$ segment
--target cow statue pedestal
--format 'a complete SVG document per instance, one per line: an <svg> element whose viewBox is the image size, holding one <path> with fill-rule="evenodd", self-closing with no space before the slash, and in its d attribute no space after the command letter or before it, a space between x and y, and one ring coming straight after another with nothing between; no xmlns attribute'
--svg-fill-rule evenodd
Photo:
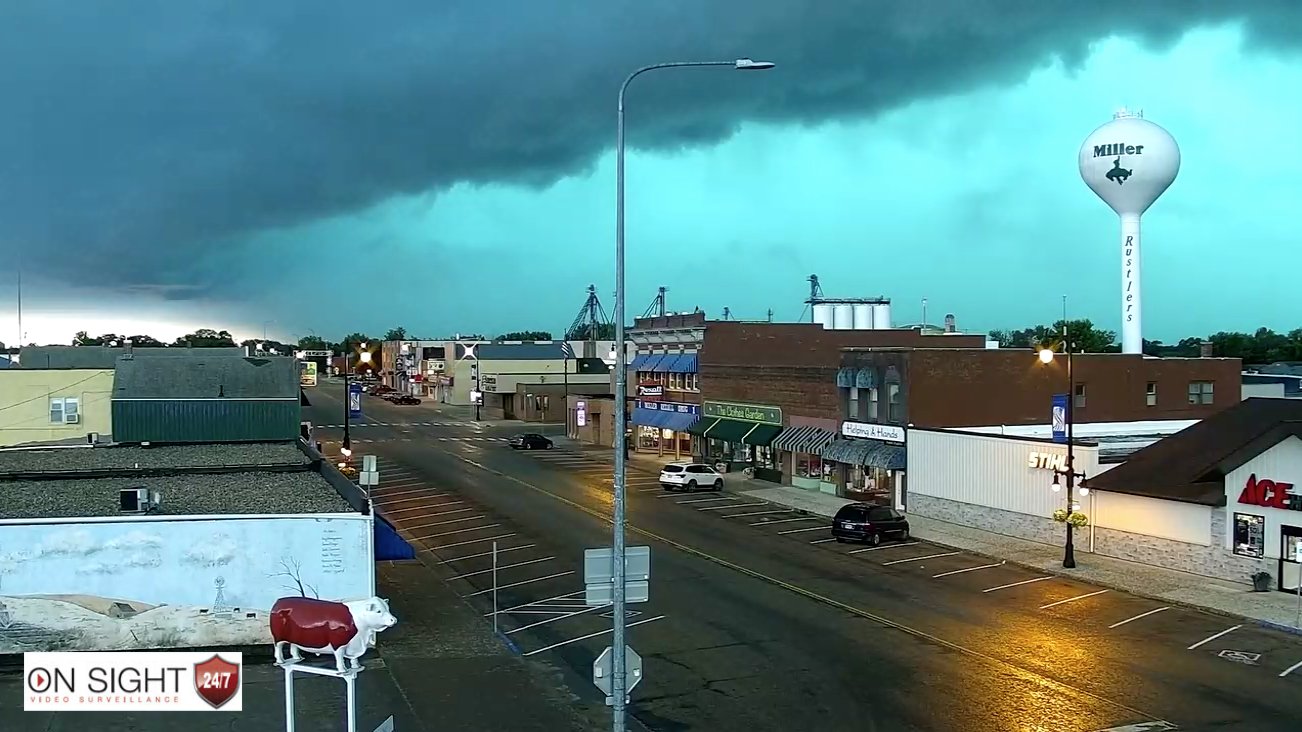
<svg viewBox="0 0 1302 732"><path fill-rule="evenodd" d="M276 664L285 671L286 732L295 732L294 674L298 672L344 679L346 686L347 732L356 732L356 677L363 668L359 660L369 649L374 647L377 634L396 625L396 619L390 612L386 601L377 597L356 601L338 602L302 597L287 597L276 601L270 612L270 628L275 650ZM304 652L318 656L333 656L333 665L312 664L302 656Z"/></svg>

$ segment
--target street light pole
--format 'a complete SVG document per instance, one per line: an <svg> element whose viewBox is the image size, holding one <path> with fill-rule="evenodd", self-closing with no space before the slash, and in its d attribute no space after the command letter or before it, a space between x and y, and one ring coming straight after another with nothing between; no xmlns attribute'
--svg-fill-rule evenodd
<svg viewBox="0 0 1302 732"><path fill-rule="evenodd" d="M626 699L627 695L625 650L626 646L625 589L625 518L627 439L627 373L625 335L625 95L632 81L640 75L653 70L692 67L729 67L739 70L764 70L773 68L775 64L744 59L731 61L670 62L643 66L630 73L619 89L617 113L616 164L616 217L614 335L616 355L614 367L616 371L615 394L612 556L612 665L611 694L613 701L613 731L622 732L626 729Z"/></svg>
<svg viewBox="0 0 1302 732"><path fill-rule="evenodd" d="M1070 519L1073 512L1075 497L1075 480L1077 476L1074 466L1074 410L1075 394L1072 349L1066 322L1063 328L1064 349L1066 354L1067 389L1066 422L1067 444L1066 471L1066 486L1068 519L1066 523L1066 541L1062 566L1066 568L1076 568L1074 555L1074 528Z"/></svg>
<svg viewBox="0 0 1302 732"><path fill-rule="evenodd" d="M346 461L350 458L351 452L350 430L351 410L351 395L349 377L349 346L345 340L343 352L344 364L343 368L344 380L344 418L343 425L344 433L341 448L341 455Z"/></svg>

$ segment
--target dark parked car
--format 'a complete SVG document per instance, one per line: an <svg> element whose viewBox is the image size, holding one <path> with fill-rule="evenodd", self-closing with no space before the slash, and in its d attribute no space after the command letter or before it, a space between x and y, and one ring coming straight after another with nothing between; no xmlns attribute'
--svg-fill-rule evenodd
<svg viewBox="0 0 1302 732"><path fill-rule="evenodd" d="M414 396L407 394L402 394L395 397L391 400L394 404L401 405L417 405L421 403L420 399Z"/></svg>
<svg viewBox="0 0 1302 732"><path fill-rule="evenodd" d="M874 546L879 545L884 538L894 538L906 541L909 537L909 525L905 515L887 506L879 506L863 503L853 503L843 506L835 516L831 534L840 542L850 540L865 541Z"/></svg>
<svg viewBox="0 0 1302 732"><path fill-rule="evenodd" d="M512 437L508 443L511 448L516 450L523 449L527 450L538 449L551 449L553 446L553 442L545 436L534 433L527 433Z"/></svg>

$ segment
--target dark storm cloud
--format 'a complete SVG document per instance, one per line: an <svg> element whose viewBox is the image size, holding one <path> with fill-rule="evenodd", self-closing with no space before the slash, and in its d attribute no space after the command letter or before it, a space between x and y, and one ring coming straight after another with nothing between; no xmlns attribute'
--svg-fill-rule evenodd
<svg viewBox="0 0 1302 732"><path fill-rule="evenodd" d="M185 297L189 286L220 287L221 269L256 278L256 252L231 248L240 234L349 211L399 193L439 189L459 181L543 184L584 169L613 141L615 88L628 71L643 63L676 59L724 59L748 55L780 61L779 70L741 80L717 71L652 76L638 82L630 144L661 148L706 143L728 136L742 119L806 123L872 113L916 99L1019 78L1050 58L1080 59L1091 43L1114 32L1168 43L1196 24L1237 18L1269 24L1272 42L1292 41L1280 29L1302 28L1302 11L1296 2L1071 2L971 0L654 0L387 1L289 0L13 0L0 5L0 250L22 249L26 266L74 280L164 288L169 297Z"/></svg>

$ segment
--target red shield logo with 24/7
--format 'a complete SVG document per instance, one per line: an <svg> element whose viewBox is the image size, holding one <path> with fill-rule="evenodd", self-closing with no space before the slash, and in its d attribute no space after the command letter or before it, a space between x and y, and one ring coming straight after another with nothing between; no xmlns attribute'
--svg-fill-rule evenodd
<svg viewBox="0 0 1302 732"><path fill-rule="evenodd" d="M193 675L196 693L214 709L218 709L234 698L240 689L240 664L226 661L217 654L208 660L195 664Z"/></svg>

